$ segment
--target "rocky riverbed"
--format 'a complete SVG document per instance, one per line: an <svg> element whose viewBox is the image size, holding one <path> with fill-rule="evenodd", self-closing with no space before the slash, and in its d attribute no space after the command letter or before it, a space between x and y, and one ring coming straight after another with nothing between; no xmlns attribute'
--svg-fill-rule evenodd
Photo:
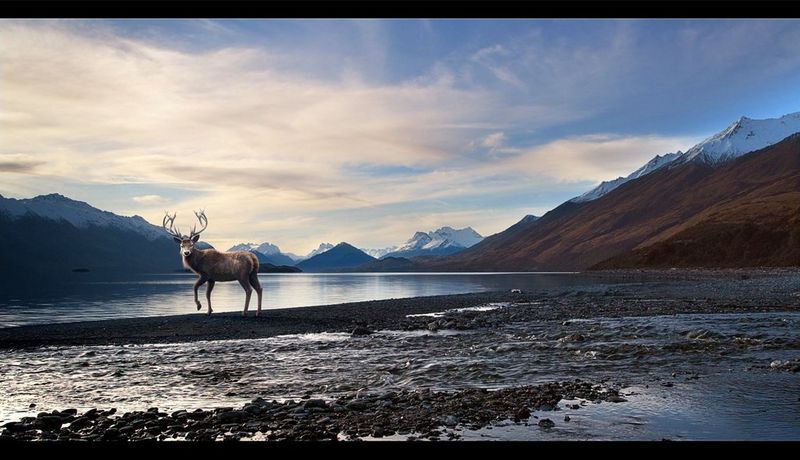
<svg viewBox="0 0 800 460"><path fill-rule="evenodd" d="M800 401L793 390L800 382L800 289L797 273L746 276L738 273L701 279L652 281L537 292L504 292L406 299L272 311L259 320L231 315L195 319L182 326L178 317L124 320L6 329L0 336L0 439L43 440L328 440L586 439L800 439Z"/></svg>
<svg viewBox="0 0 800 460"><path fill-rule="evenodd" d="M499 420L511 420L544 429L551 429L556 424L549 418L539 418L531 415L534 410L554 411L562 399L580 399L597 403L603 401L626 402L616 389L579 381L491 390L471 389L453 392L440 392L407 390L370 395L364 394L350 394L331 400L309 398L279 402L257 398L240 408L220 408L209 410L162 412L157 408L120 414L113 408L106 410L92 409L80 414L76 409L48 412L3 425L2 439L31 440L187 440L198 441L255 439L270 440L354 440L366 437L377 438L399 435L409 440L422 439L430 440L459 439L461 428L479 429Z"/></svg>

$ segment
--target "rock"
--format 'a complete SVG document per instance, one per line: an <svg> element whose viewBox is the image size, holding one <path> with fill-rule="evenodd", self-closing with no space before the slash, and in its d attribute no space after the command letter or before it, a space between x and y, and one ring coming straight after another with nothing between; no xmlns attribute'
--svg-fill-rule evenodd
<svg viewBox="0 0 800 460"><path fill-rule="evenodd" d="M217 423L240 423L246 421L252 417L248 412L236 410L229 411L221 412L216 415L216 419Z"/></svg>
<svg viewBox="0 0 800 460"><path fill-rule="evenodd" d="M302 405L306 408L322 408L327 409L328 405L325 400L321 399L309 399Z"/></svg>
<svg viewBox="0 0 800 460"><path fill-rule="evenodd" d="M510 293L517 293L521 294L522 292L522 290L520 289L511 289Z"/></svg>
<svg viewBox="0 0 800 460"><path fill-rule="evenodd" d="M351 333L351 337L367 336L373 333L373 331L363 326L358 326L353 329Z"/></svg>
<svg viewBox="0 0 800 460"><path fill-rule="evenodd" d="M384 436L385 432L383 428L379 426L375 426L377 427L374 427L372 432L371 435L376 438L381 438Z"/></svg>
<svg viewBox="0 0 800 460"><path fill-rule="evenodd" d="M451 415L449 415L445 418L444 423L444 425L448 427L455 427L459 422L459 418L455 416Z"/></svg>
<svg viewBox="0 0 800 460"><path fill-rule="evenodd" d="M770 363L770 368L775 369L780 368L783 363L779 360L775 360Z"/></svg>
<svg viewBox="0 0 800 460"><path fill-rule="evenodd" d="M569 415L565 415L564 420L565 422L569 422L571 419Z"/></svg>
<svg viewBox="0 0 800 460"><path fill-rule="evenodd" d="M515 418L519 420L527 419L530 418L531 413L529 409L527 408L520 408L515 414Z"/></svg>
<svg viewBox="0 0 800 460"><path fill-rule="evenodd" d="M114 440L118 439L120 434L118 430L114 428L108 428L102 435L102 440Z"/></svg>
<svg viewBox="0 0 800 460"><path fill-rule="evenodd" d="M38 417L36 423L37 428L51 431L60 429L62 422L61 416L47 415L46 416Z"/></svg>
<svg viewBox="0 0 800 460"><path fill-rule="evenodd" d="M61 416L75 415L78 413L77 409L71 408L70 409L66 409L60 412Z"/></svg>
<svg viewBox="0 0 800 460"><path fill-rule="evenodd" d="M433 321L427 324L427 330L434 332L438 331L439 327L437 322L435 321Z"/></svg>
<svg viewBox="0 0 800 460"><path fill-rule="evenodd" d="M614 403L628 402L626 401L628 400L618 395L612 395L607 398L607 401Z"/></svg>
<svg viewBox="0 0 800 460"><path fill-rule="evenodd" d="M547 418L543 419L541 419L538 423L539 427L547 429L551 428L555 426L555 423L551 420Z"/></svg>
<svg viewBox="0 0 800 460"><path fill-rule="evenodd" d="M366 409L367 409L367 405L365 402L358 400L354 400L349 402L345 405L345 408L356 411L362 411Z"/></svg>

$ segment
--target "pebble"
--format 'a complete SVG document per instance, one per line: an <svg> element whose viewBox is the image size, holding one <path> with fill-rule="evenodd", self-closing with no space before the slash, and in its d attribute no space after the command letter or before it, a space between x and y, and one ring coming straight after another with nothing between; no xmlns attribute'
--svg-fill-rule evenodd
<svg viewBox="0 0 800 460"><path fill-rule="evenodd" d="M538 425L539 427L547 429L551 428L555 426L555 423L551 420L548 418L543 419L539 420Z"/></svg>

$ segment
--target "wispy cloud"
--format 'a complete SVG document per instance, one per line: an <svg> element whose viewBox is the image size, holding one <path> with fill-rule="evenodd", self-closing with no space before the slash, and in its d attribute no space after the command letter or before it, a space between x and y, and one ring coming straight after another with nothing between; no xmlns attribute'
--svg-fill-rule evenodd
<svg viewBox="0 0 800 460"><path fill-rule="evenodd" d="M675 25L653 39L641 24L627 21L577 24L559 34L536 22L521 31L453 41L447 51L420 64L420 58L407 58L418 70L406 78L391 74L393 42L405 44L385 22L356 21L331 24L289 24L305 48L293 47L291 37L246 35L238 22L197 21L192 34L215 46L178 46L166 26L148 24L148 33L128 34L103 22L52 21L0 21L0 193L23 194L64 183L73 188L139 187L111 211L128 211L158 222L165 204L189 218L191 209L205 208L214 227L209 232L227 243L268 240L302 254L322 240L339 241L354 238L359 245L385 246L406 240L415 230L470 225L484 233L496 233L521 218L517 213L547 210L566 194L580 195L589 184L628 174L656 154L685 149L698 139L693 135L649 129L637 122L649 113L690 108L692 100L705 96L745 60L759 67L758 73L746 66L732 81L742 86L762 75L782 75L800 67L798 28L789 23L739 24L711 28L692 23ZM522 205L514 199L534 193L551 200ZM437 21L420 24L430 38L437 38ZM690 88L697 97L681 96L682 88ZM327 33L313 37L315 26Z"/></svg>
<svg viewBox="0 0 800 460"><path fill-rule="evenodd" d="M150 206L162 205L170 202L170 200L166 198L159 195L142 195L131 197L135 202L143 205Z"/></svg>

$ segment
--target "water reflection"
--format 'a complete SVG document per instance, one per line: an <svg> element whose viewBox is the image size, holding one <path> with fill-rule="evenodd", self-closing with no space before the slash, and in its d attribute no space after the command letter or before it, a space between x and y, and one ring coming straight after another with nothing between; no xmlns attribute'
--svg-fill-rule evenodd
<svg viewBox="0 0 800 460"><path fill-rule="evenodd" d="M190 273L147 275L136 277L106 277L101 280L97 274L71 274L69 278L33 289L3 289L0 293L0 327L49 323L194 313L196 309L193 301L192 286L196 277ZM578 274L525 273L521 274L491 273L466 274L462 273L429 274L414 273L365 273L361 274L260 274L259 278L264 289L263 309L318 305L371 300L514 289L535 290L583 285L594 282L589 278ZM244 301L244 292L236 282L216 283L212 298L212 305L215 311L241 311ZM200 298L205 302L204 287L200 291Z"/></svg>

